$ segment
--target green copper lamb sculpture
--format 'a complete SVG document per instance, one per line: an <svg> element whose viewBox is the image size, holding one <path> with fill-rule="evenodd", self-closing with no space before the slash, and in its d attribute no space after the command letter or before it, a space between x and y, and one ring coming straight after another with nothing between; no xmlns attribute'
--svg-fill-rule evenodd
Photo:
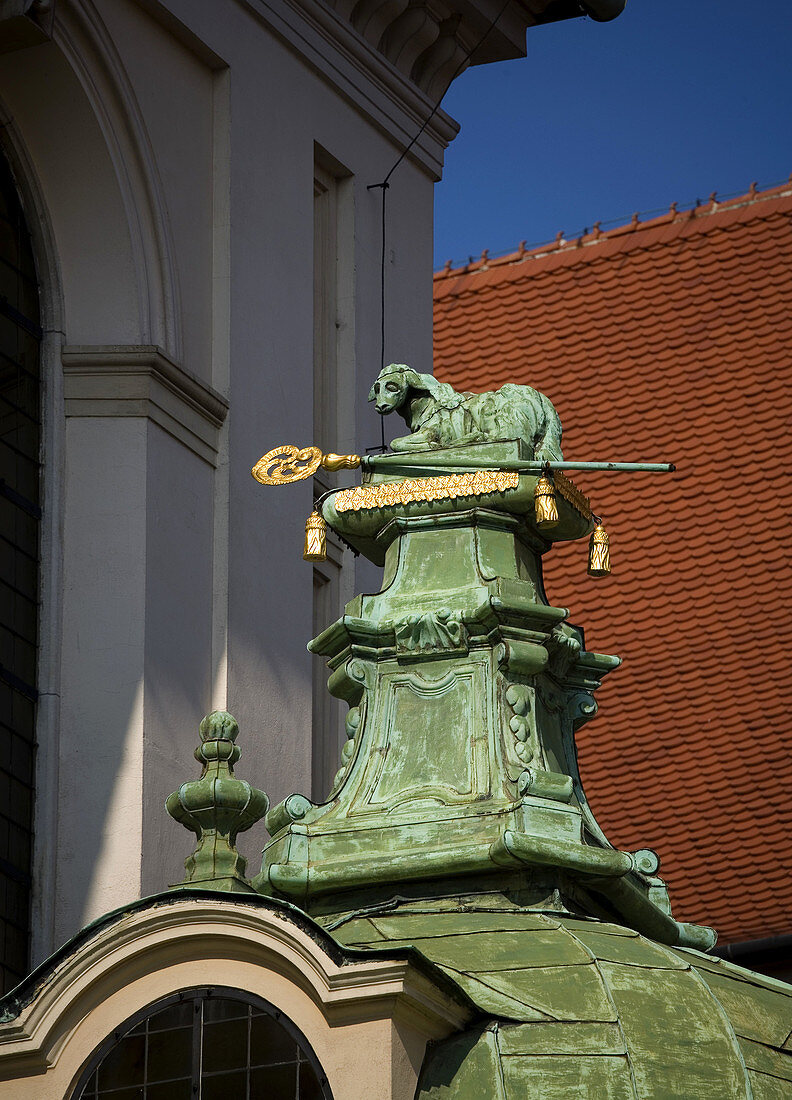
<svg viewBox="0 0 792 1100"><path fill-rule="evenodd" d="M430 375L420 374L403 364L392 364L382 369L368 395L378 412L385 415L398 411L410 428L410 435L392 440L391 446L394 451L415 451L482 442L496 438L517 438L533 449L532 458L543 460L561 460L561 422L550 400L530 386L507 384L498 390L478 394L457 392L447 383L442 383Z"/></svg>

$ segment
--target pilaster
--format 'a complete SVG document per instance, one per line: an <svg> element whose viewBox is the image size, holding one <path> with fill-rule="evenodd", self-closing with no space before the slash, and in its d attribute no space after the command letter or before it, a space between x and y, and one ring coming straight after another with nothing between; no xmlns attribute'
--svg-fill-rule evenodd
<svg viewBox="0 0 792 1100"><path fill-rule="evenodd" d="M212 667L213 481L221 427L227 406L224 400L153 346L69 347L63 351L66 426L64 475L63 576L63 642L61 664L59 802L56 871L57 911L56 944L101 913L168 884L179 873L163 840L168 828L160 810L165 797L182 779L192 757L191 736L211 698ZM73 798L74 786L91 795Z"/></svg>

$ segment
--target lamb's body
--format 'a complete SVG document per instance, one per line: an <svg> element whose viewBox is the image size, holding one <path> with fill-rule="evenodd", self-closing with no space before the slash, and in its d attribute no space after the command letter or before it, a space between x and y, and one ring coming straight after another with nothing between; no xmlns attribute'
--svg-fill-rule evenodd
<svg viewBox="0 0 792 1100"><path fill-rule="evenodd" d="M393 450L401 451L437 448L469 443L521 438L530 446L534 459L561 461L561 424L555 408L547 397L528 385L506 384L498 390L478 394L455 391L449 384L439 382L429 375L418 374L406 365L392 364L382 370L369 395L383 414L398 410L408 424L412 434L391 441Z"/></svg>

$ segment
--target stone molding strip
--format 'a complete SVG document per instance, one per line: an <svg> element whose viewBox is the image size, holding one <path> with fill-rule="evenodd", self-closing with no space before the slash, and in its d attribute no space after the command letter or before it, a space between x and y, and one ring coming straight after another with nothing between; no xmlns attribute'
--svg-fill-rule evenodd
<svg viewBox="0 0 792 1100"><path fill-rule="evenodd" d="M430 114L434 104L431 97L388 60L324 0L242 0L243 4L287 43L333 87L392 140L403 147ZM437 180L441 178L443 165L443 151L458 132L459 125L442 110L438 110L409 155Z"/></svg>
<svg viewBox="0 0 792 1100"><path fill-rule="evenodd" d="M65 411L66 417L147 417L211 465L216 466L219 444L219 432L228 411L228 401L216 391L179 366L158 347L146 345L65 346L62 351Z"/></svg>
<svg viewBox="0 0 792 1100"><path fill-rule="evenodd" d="M81 931L0 1002L0 1100L71 1096L70 1085L89 1053L128 1018L148 1005L181 989L228 984L266 998L296 1023L313 1047L332 1082L337 1100L355 1099L372 1055L351 1025L399 1021L424 1044L466 1027L477 1010L453 980L407 945L375 952L343 947L293 906L252 895L219 895L211 891L188 889L148 897L111 912ZM413 1096L418 1074L406 1059L399 1075L403 1088L373 1090L378 1097Z"/></svg>

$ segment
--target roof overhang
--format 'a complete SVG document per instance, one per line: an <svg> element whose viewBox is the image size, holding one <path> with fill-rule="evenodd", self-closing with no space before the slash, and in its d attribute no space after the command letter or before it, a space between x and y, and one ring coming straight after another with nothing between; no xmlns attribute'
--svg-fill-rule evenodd
<svg viewBox="0 0 792 1100"><path fill-rule="evenodd" d="M295 1023L314 1049L338 1097L357 1095L355 1082L367 1081L378 1098L413 1094L423 1050L416 1066L400 1053L400 1028L424 1044L466 1026L474 1010L461 990L411 947L399 946L384 952L343 948L299 909L271 899L198 890L176 890L139 901L109 914L82 931L0 1002L0 1100L32 1100L45 1096L68 1096L88 1059L101 1042L147 1006L180 990L216 986L229 987L264 998ZM374 1049L392 1051L372 1069L371 1048L360 1038L367 1036ZM411 1067L399 1086L396 1081L404 1067Z"/></svg>
<svg viewBox="0 0 792 1100"><path fill-rule="evenodd" d="M536 14L536 23L542 23L553 22L585 15L599 22L607 22L617 17L624 10L627 0L549 0L545 3L529 3L525 5L531 10L541 8L541 13Z"/></svg>
<svg viewBox="0 0 792 1100"><path fill-rule="evenodd" d="M627 0L517 0L504 6L503 0L451 0L439 7L427 2L410 3L404 0L385 5L379 0L326 0L338 17L347 21L378 55L383 56L432 100L438 99L447 89L449 81L461 73L468 64L476 65L526 56L525 35L529 27L563 20L588 16L601 23L619 16ZM307 10L322 5L316 0L291 0Z"/></svg>

